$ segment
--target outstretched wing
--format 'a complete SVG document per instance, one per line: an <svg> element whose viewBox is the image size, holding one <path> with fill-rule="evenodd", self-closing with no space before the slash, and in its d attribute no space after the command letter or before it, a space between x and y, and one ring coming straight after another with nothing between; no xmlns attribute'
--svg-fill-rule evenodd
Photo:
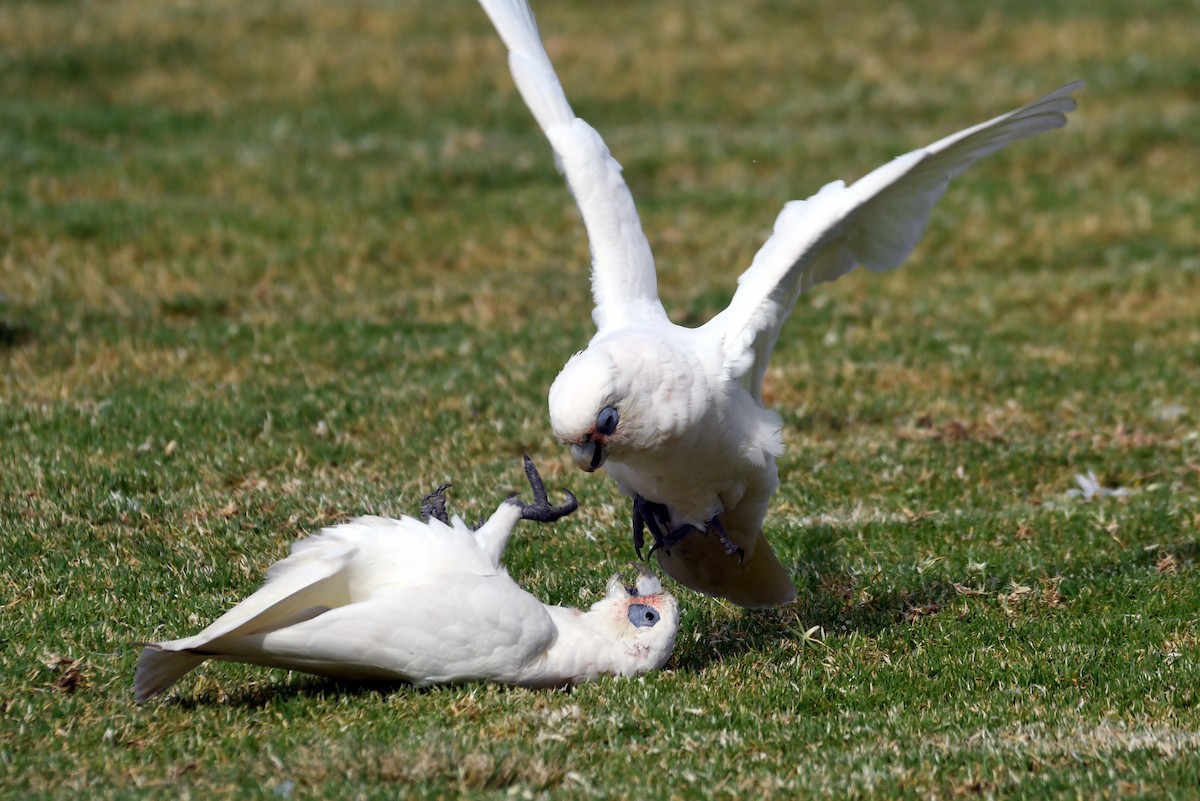
<svg viewBox="0 0 1200 801"><path fill-rule="evenodd" d="M510 66L517 88L549 140L581 212L588 234L593 259L591 277L595 308L592 316L599 330L631 323L668 320L658 296L653 258L639 220L633 198L621 174L621 169L594 128L574 115L542 43L532 12L525 0L479 0L508 49Z"/></svg>
<svg viewBox="0 0 1200 801"><path fill-rule="evenodd" d="M775 221L774 231L741 277L729 307L707 324L724 340L726 375L738 379L761 402L761 381L780 330L799 295L813 285L838 278L860 264L877 273L897 267L908 257L925 229L933 206L945 191L950 180L983 157L1014 141L1066 125L1066 114L1077 106L1071 94L1084 85L1081 81L1063 87L1023 107L947 137L890 161L847 187L841 180L829 183L807 200L788 202Z"/></svg>

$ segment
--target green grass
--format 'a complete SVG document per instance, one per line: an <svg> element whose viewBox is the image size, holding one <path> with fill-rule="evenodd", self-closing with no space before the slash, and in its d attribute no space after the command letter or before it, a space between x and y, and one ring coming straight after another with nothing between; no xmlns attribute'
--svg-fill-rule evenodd
<svg viewBox="0 0 1200 801"><path fill-rule="evenodd" d="M1082 76L1090 82L1069 127L992 156L953 184L911 262L887 277L857 273L801 299L773 360L766 394L788 423L769 535L801 588L794 607L753 615L677 588L685 612L677 650L665 671L634 681L604 681L568 692L352 685L242 666L208 665L145 709L132 704L133 641L190 634L252 590L297 536L354 514L413 512L423 492L453 479L452 509L473 520L520 484L519 454L531 452L554 487L575 490L584 510L553 528L521 527L506 559L516 579L549 602L587 604L631 558L624 503L610 481L577 473L549 431L543 397L558 368L590 335L586 240L545 144L510 84L501 48L481 11L469 2L26 2L6 2L0 24L0 794L6 797L442 797L1191 798L1200 780L1200 587L1195 572L1200 540L1200 228L1195 0L1135 4L1057 0L1010 4L882 3L540 3L541 27L576 110L598 127L625 168L658 257L662 297L674 319L699 323L722 307L781 204ZM1086 503L1066 493L1088 469L1131 494Z"/></svg>

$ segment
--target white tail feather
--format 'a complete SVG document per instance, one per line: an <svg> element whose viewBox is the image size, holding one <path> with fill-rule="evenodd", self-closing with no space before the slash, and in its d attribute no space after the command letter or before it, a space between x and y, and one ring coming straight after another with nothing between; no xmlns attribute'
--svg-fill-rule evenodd
<svg viewBox="0 0 1200 801"><path fill-rule="evenodd" d="M189 653L168 651L155 644L146 644L136 666L134 689L136 702L141 704L166 690L182 677L205 661L205 657L199 656Z"/></svg>

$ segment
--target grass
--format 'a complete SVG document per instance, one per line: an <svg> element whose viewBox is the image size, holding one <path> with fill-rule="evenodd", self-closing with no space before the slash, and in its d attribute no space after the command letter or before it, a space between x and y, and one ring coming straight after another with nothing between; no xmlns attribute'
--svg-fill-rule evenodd
<svg viewBox="0 0 1200 801"><path fill-rule="evenodd" d="M910 263L887 277L856 273L801 299L773 360L766 392L787 422L783 482L767 524L779 555L796 573L801 599L787 610L750 614L679 589L685 613L677 651L665 671L634 681L605 681L566 692L352 685L241 666L206 665L161 704L132 704L133 641L190 634L250 591L298 535L358 513L414 511L423 492L453 479L453 509L475 519L520 483L519 454L532 453L553 486L577 492L584 512L550 530L522 527L506 559L517 580L548 601L585 605L630 558L625 504L609 481L576 473L549 431L543 397L559 366L590 336L586 241L544 142L510 84L501 49L482 12L469 2L62 3L7 2L0 27L0 794L16 797L437 797L1190 798L1200 780L1197 547L1200 524L1200 230L1195 0L1156 3L1152 12L1120 2L914 3L541 3L541 27L577 111L599 128L626 169L659 261L661 293L674 319L699 323L722 307L781 204L1082 76L1090 82L1068 129L1016 145L955 182ZM1085 502L1066 493L1087 470L1130 494Z"/></svg>

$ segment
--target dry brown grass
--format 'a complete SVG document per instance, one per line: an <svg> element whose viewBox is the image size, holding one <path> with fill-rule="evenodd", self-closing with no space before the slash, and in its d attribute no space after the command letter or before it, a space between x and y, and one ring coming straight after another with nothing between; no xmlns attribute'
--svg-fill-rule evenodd
<svg viewBox="0 0 1200 801"><path fill-rule="evenodd" d="M1068 128L999 153L955 182L908 266L887 276L854 274L801 299L768 374L767 396L787 421L782 487L769 518L772 539L801 584L801 603L776 615L745 615L691 594L671 669L651 678L549 694L475 687L432 690L350 687L236 666L210 666L185 683L175 701L141 710L130 702L131 640L195 629L243 595L297 535L355 513L411 511L422 492L453 479L455 510L474 520L517 484L516 455L533 452L549 481L578 492L588 517L514 541L509 560L516 577L553 602L586 603L628 556L625 504L610 483L579 478L547 430L543 396L558 366L591 335L586 239L544 143L512 87L495 34L471 2L7 2L0 16L0 601L0 796L132 795L648 797L1185 797L1196 785L1196 545L1200 520L1200 259L1196 4L1032 3L995 8L937 3L539 3L539 22L570 97L624 164L658 260L663 299L675 319L698 323L722 308L781 205L1078 77L1089 82ZM1065 493L1091 469L1129 496L1084 502Z"/></svg>

